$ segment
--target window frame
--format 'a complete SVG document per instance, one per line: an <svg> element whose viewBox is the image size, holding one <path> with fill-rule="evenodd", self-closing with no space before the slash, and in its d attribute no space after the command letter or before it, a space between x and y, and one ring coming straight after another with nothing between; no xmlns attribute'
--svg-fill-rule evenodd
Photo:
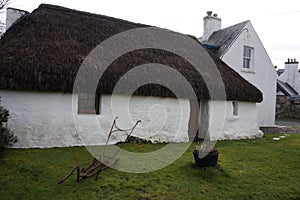
<svg viewBox="0 0 300 200"><path fill-rule="evenodd" d="M232 101L232 107L233 111L232 112L233 116L237 117L239 114L239 109L238 102L236 101Z"/></svg>
<svg viewBox="0 0 300 200"><path fill-rule="evenodd" d="M77 114L94 114L99 115L100 113L100 94L84 93L79 93L78 96L78 103Z"/></svg>
<svg viewBox="0 0 300 200"><path fill-rule="evenodd" d="M253 66L254 54L254 48L249 46L244 46L243 49L243 58L242 69L245 70L253 70Z"/></svg>

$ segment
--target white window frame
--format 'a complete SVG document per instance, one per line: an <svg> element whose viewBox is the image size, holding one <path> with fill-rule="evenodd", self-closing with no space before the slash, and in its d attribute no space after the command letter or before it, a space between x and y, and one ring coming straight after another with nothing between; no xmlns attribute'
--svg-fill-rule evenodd
<svg viewBox="0 0 300 200"><path fill-rule="evenodd" d="M243 56L242 71L245 72L254 72L253 66L254 60L254 48L249 46L244 46L243 49Z"/></svg>

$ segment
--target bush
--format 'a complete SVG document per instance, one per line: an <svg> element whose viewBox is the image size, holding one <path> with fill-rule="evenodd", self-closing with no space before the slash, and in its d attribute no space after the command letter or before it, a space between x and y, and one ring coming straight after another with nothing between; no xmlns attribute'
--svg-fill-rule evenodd
<svg viewBox="0 0 300 200"><path fill-rule="evenodd" d="M13 135L13 134L11 130L7 128L7 122L9 118L9 111L2 106L1 105L1 96L0 98L0 152L1 152L8 147L12 146L16 141L17 143L17 137Z"/></svg>

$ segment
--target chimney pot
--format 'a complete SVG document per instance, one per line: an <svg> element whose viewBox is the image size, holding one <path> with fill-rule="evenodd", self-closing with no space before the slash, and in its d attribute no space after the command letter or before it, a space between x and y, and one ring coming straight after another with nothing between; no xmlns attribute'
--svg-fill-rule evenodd
<svg viewBox="0 0 300 200"><path fill-rule="evenodd" d="M217 17L218 15L217 14L213 14L213 17Z"/></svg>
<svg viewBox="0 0 300 200"><path fill-rule="evenodd" d="M288 58L288 63L290 63L290 58Z"/></svg>
<svg viewBox="0 0 300 200"><path fill-rule="evenodd" d="M212 15L212 11L207 11L207 15L210 16Z"/></svg>

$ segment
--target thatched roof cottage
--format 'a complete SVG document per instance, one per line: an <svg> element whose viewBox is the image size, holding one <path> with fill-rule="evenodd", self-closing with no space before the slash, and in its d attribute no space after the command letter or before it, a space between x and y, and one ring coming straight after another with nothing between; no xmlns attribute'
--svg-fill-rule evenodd
<svg viewBox="0 0 300 200"><path fill-rule="evenodd" d="M74 84L78 71L91 51L99 44L116 34L126 31L150 26L135 23L110 17L83 12L57 6L42 4L36 10L23 16L10 27L0 41L0 94L3 105L9 109L11 114L10 126L19 138L16 147L46 147L103 144L105 140L114 117L118 114L121 127L130 127L135 120L142 119L142 124L136 130L134 135L151 140L171 142L181 142L191 140L198 131L198 137L205 137L211 139L233 139L255 137L260 135L257 123L256 102L262 102L262 93L219 59L208 51L197 40L200 56L196 59L205 67L203 72L196 71L191 63L174 53L158 49L151 48L137 49L120 56L110 64L101 77L96 87L96 91L92 95L74 92ZM157 63L168 66L175 71L180 73L185 80L191 85L197 101L192 100L182 92L179 96L167 87L154 83L143 85L136 89L133 94L129 94L125 91L119 91L114 97L114 109L111 105L112 94L117 83L126 73L138 66L148 63ZM225 99L220 98L213 99L205 80L214 80L216 77L204 77L211 74L211 69L207 66L216 66L221 76L222 81L212 81L212 87L217 88L223 86L226 94ZM214 133L214 123L222 123L222 128L218 135ZM152 69L143 68L141 76L148 77ZM131 117L127 117L128 109L127 100L130 95L129 112ZM223 120L217 121L211 117L220 115ZM164 33L172 31L156 28ZM225 106L225 110L219 109L221 105ZM182 35L173 31L172 34ZM121 140L116 136L115 141ZM176 86L176 82L171 83Z"/></svg>

